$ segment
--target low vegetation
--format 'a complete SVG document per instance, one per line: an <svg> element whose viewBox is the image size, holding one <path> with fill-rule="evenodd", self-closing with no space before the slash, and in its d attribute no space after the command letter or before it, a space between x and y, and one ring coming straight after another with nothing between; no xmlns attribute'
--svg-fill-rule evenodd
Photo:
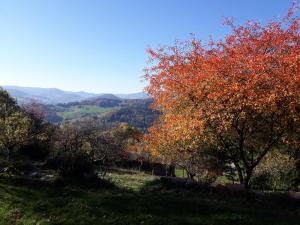
<svg viewBox="0 0 300 225"><path fill-rule="evenodd" d="M167 187L160 183L157 177L138 172L121 170L108 173L107 179L110 183L105 184L101 187L87 187L80 185L55 186L51 184L34 181L26 181L0 178L0 184L1 190L0 223L4 225L16 224L33 225L31 224L49 225L59 224L63 225L72 224L98 224L129 225L134 224L163 225L168 224L172 225L191 224L213 225L238 224L244 225L261 224L288 225L298 224L300 219L300 203L289 200L283 195L272 195L257 199L244 195L231 195L220 193L200 192L192 189L188 190Z"/></svg>

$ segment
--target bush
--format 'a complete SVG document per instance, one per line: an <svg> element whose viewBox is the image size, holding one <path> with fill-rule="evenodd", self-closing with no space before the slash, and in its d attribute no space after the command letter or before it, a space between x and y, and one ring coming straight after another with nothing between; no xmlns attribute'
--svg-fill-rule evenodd
<svg viewBox="0 0 300 225"><path fill-rule="evenodd" d="M206 185L210 185L216 181L218 177L218 174L214 171L212 171L204 169L200 171L199 170L197 174L196 175L197 181L202 184Z"/></svg>
<svg viewBox="0 0 300 225"><path fill-rule="evenodd" d="M256 169L250 183L252 188L262 190L290 190L295 188L294 183L296 175L296 161L288 155L275 151L266 156L266 157L262 162Z"/></svg>
<svg viewBox="0 0 300 225"><path fill-rule="evenodd" d="M21 155L28 157L33 160L45 160L48 155L49 155L50 147L48 143L43 141L37 140L36 140L31 143L23 146L22 145L19 151Z"/></svg>
<svg viewBox="0 0 300 225"><path fill-rule="evenodd" d="M57 154L54 158L50 160L50 164L56 169L58 169L59 174L63 177L83 178L89 174L94 174L94 167L93 163L87 154L86 154L82 152L62 152Z"/></svg>

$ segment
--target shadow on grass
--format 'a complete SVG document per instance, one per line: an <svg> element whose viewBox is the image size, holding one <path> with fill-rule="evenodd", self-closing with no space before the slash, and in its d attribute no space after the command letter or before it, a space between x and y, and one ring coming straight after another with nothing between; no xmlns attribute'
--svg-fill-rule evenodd
<svg viewBox="0 0 300 225"><path fill-rule="evenodd" d="M94 224L112 224L116 225L143 224L153 225L168 224L204 224L208 225L237 224L249 225L256 224L299 224L300 218L299 203L289 201L282 196L271 196L259 201L240 196L239 197L229 196L223 193L209 190L201 191L193 186L183 191L182 187L173 187L157 180L146 183L139 192L124 190L106 181L100 181L96 185L73 181L66 185L57 185L52 183L21 179L0 179L0 186L1 193L0 198L1 203L0 210L0 224L38 224ZM3 209L7 210L6 214Z"/></svg>

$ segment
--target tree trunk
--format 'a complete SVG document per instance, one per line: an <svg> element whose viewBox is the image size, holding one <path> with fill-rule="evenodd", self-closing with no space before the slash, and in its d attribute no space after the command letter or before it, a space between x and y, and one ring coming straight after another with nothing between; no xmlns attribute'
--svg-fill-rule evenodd
<svg viewBox="0 0 300 225"><path fill-rule="evenodd" d="M249 189L250 187L250 183L249 185L250 181L251 177L252 177L253 169L248 169L246 172L246 177L245 175L244 182L243 183L246 189Z"/></svg>
<svg viewBox="0 0 300 225"><path fill-rule="evenodd" d="M196 175L187 171L187 175L189 180L194 181L194 176Z"/></svg>
<svg viewBox="0 0 300 225"><path fill-rule="evenodd" d="M10 149L8 147L7 152L7 161L10 161Z"/></svg>
<svg viewBox="0 0 300 225"><path fill-rule="evenodd" d="M173 177L177 176L175 174L175 166L172 164L171 164L168 169L169 176Z"/></svg>
<svg viewBox="0 0 300 225"><path fill-rule="evenodd" d="M244 184L244 179L243 172L240 166L238 165L240 164L234 163L236 170L237 170L240 183L240 184Z"/></svg>
<svg viewBox="0 0 300 225"><path fill-rule="evenodd" d="M7 161L11 161L12 156L13 152L17 151L16 150L16 146L14 145L8 145L7 149L6 147L7 151L7 156L6 154Z"/></svg>

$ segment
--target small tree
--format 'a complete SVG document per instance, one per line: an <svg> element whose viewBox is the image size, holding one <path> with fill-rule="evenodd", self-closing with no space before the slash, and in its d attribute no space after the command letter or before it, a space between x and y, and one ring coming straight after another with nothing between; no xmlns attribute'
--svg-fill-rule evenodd
<svg viewBox="0 0 300 225"><path fill-rule="evenodd" d="M99 176L100 174L103 178L105 176L108 168L113 166L116 162L120 160L122 155L122 148L109 133L101 133L96 131L91 134L90 134L88 138L91 148L91 152L90 154L94 163L97 167L99 171Z"/></svg>
<svg viewBox="0 0 300 225"><path fill-rule="evenodd" d="M20 147L26 144L31 141L36 137L44 133L46 124L42 118L37 116L34 112L32 107L28 107L25 109L20 108L17 104L15 100L4 90L0 89L0 145L1 149L5 156L6 160L10 161L12 155L18 151Z"/></svg>
<svg viewBox="0 0 300 225"><path fill-rule="evenodd" d="M64 125L57 133L55 149L56 149L54 156L54 162L62 175L66 177L70 177L83 178L87 174L93 174L94 172L93 163L89 153L90 149L89 145L86 141L85 137L82 132L82 131L71 125Z"/></svg>

